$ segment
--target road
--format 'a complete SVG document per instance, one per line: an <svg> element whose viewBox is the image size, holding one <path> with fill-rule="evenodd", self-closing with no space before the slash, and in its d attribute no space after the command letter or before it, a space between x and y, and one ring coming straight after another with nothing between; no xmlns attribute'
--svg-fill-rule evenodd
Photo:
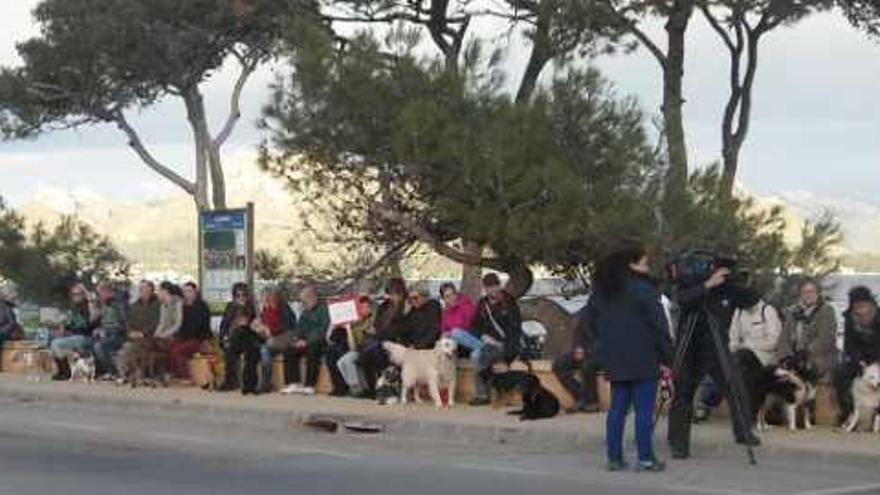
<svg viewBox="0 0 880 495"><path fill-rule="evenodd" d="M713 456L695 461L672 463L664 474L604 473L601 451L578 452L561 447L550 451L500 445L478 445L384 438L380 436L320 432L306 429L292 429L286 432L204 421L150 417L74 404L62 408L0 399L0 495L90 495L106 493L129 495L186 494L191 495L293 494L326 495L369 493L388 495L479 494L658 494L796 494L821 495L880 493L880 473L876 465L813 464L803 457L764 454L758 467L748 467L741 456Z"/></svg>

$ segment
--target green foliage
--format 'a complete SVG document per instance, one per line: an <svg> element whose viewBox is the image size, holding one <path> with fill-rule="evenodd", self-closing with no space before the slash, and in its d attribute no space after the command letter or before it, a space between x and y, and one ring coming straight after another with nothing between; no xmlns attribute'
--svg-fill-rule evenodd
<svg viewBox="0 0 880 495"><path fill-rule="evenodd" d="M875 0L838 0L838 3L847 17L854 26L864 31L876 39L880 39L880 4Z"/></svg>
<svg viewBox="0 0 880 495"><path fill-rule="evenodd" d="M255 271L257 275L261 280L270 281L279 281L286 277L285 262L282 256L264 249L260 249L255 252Z"/></svg>
<svg viewBox="0 0 880 495"><path fill-rule="evenodd" d="M529 102L516 104L497 87L497 73L481 71L479 48L471 46L463 71L448 70L441 60L418 58L414 53L416 39L411 31L395 31L383 44L368 35L360 35L339 52L322 43L301 47L291 56L292 76L276 85L275 96L266 113L265 125L273 140L264 147L263 165L288 179L299 192L311 192L313 201L332 199L338 225L346 227L353 236L380 246L395 242L426 242L443 254L450 242L468 239L488 247L496 260L560 267L589 263L611 238L641 231L653 221L649 201L644 201L658 164L646 140L642 116L633 100L617 98L596 71L561 72L548 87L540 89Z"/></svg>
<svg viewBox="0 0 880 495"><path fill-rule="evenodd" d="M671 240L664 247L673 253L695 248L710 250L723 255L736 256L744 267L751 271L758 286L768 290L773 287L775 280L785 270L791 256L785 241L785 222L782 207L760 208L752 197L734 195L730 197L723 193L723 183L721 173L716 165L696 172L691 175L688 186L689 200L675 209L676 213L669 225L671 231L664 237Z"/></svg>
<svg viewBox="0 0 880 495"><path fill-rule="evenodd" d="M40 304L62 305L66 302L68 289L74 282L82 282L91 287L100 280L126 278L129 265L107 238L99 235L87 225L70 216L62 218L56 226L50 229L39 223L28 232L24 218L0 201L0 277L14 283L20 296L25 300Z"/></svg>
<svg viewBox="0 0 880 495"><path fill-rule="evenodd" d="M754 282L761 291L768 294L775 290L786 294L804 277L821 279L837 270L840 266L837 250L843 241L839 222L827 213L815 220L807 221L801 230L801 238L796 246L790 246L785 239L786 223L782 206L762 207L751 197L740 195L729 196L722 194L723 179L717 165L693 173L689 181L689 198L687 203L679 206L666 234L656 251L671 256L689 249L703 249L738 258L742 267L753 275Z"/></svg>
<svg viewBox="0 0 880 495"><path fill-rule="evenodd" d="M41 27L40 35L17 45L24 63L19 67L6 67L0 73L0 107L5 133L10 136L25 136L49 129L113 120L113 112L147 106L166 95L180 94L198 85L218 70L229 56L264 58L270 53L273 31L268 20L283 13L288 1L255 1L253 15L238 17L231 0L43 0L34 11L34 17Z"/></svg>

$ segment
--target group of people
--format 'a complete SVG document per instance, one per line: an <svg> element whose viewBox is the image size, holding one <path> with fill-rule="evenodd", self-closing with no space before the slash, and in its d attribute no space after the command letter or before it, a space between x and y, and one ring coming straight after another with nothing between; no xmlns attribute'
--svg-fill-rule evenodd
<svg viewBox="0 0 880 495"><path fill-rule="evenodd" d="M663 470L666 465L655 457L652 440L659 383L667 383L671 396L668 439L674 459L690 458L691 422L701 419L726 396L734 414L746 418L745 424L732 420L736 442L749 445L761 444L753 429L754 414L762 404L750 404L747 389L751 384L742 382L740 359L746 355L763 367L771 367L792 356L802 356L820 383L831 383L835 387L840 423L853 411L852 383L866 363L880 363L880 311L874 293L862 286L849 292L849 307L844 314L845 325L843 353L837 352L837 322L833 308L822 298L819 283L807 279L799 284L799 302L781 312L766 302L750 283L730 283L731 271L720 266L703 282L674 288L679 315L675 326L664 313L658 284L652 279L648 255L643 247L634 245L619 249L601 261L594 272L592 297L582 311L574 351L559 358L554 368L571 372L576 368L592 373L597 367L606 370L611 384L611 406L606 420L608 468L614 471L626 468L622 448L625 417L631 408L635 411L638 469L652 471ZM725 373L719 344L730 352L733 373ZM595 397L595 392L586 387L579 389L585 398ZM719 329L716 341L711 328ZM699 400L695 401L696 390L701 389Z"/></svg>
<svg viewBox="0 0 880 495"><path fill-rule="evenodd" d="M224 311L217 336L211 331L211 313L194 282L184 284L140 282L136 299L130 304L126 293L105 282L98 285L94 296L81 283L71 287L68 316L48 345L56 364L55 380L70 379L70 356L93 356L98 376L108 380L126 380L143 355L153 355L160 364L150 371L162 379L189 379L189 360L198 352L222 356L222 380L215 389L222 392L238 390L247 396L274 392L276 382L282 382L281 394L314 394L322 363L329 369L334 396L375 397L378 376L392 364L382 344L389 341L414 349L432 349L442 336L452 338L474 363L476 379L474 405L489 404L489 370L501 360L509 364L518 357L522 344L522 321L517 301L504 290L497 274L487 274L483 279L484 296L477 302L458 290L454 284L443 284L436 299L424 287L408 288L404 279L389 279L380 305L368 294L356 297L358 320L344 325L332 325L327 302L320 298L316 287L308 284L298 292L299 311L294 311L284 290L269 286L256 299L247 284L234 284L231 300ZM283 358L283 376L273 378L273 362L278 355ZM0 305L0 325L9 308L5 303Z"/></svg>
<svg viewBox="0 0 880 495"><path fill-rule="evenodd" d="M210 310L203 300L196 284L190 282L180 286L164 281L157 288L151 281L142 281L138 288L138 298L129 304L127 292L118 290L110 283L99 283L95 297L80 283L70 288L70 308L59 335L51 340L49 346L56 364L55 380L67 380L70 376L70 354L94 357L97 375L113 381L124 375L124 370L134 367L131 361L144 352L153 352L167 355L168 367L164 372L175 378L186 379L189 374L188 360L202 349L202 345L213 337L210 325Z"/></svg>
<svg viewBox="0 0 880 495"><path fill-rule="evenodd" d="M329 369L334 396L375 397L378 377L391 363L382 343L392 342L414 349L432 349L442 336L453 339L475 368L475 396L471 405L488 405L492 367L513 362L522 350L522 319L516 299L505 291L497 274L488 274L482 279L483 297L476 302L449 283L442 285L437 298L421 287L409 288L403 279L388 280L381 303L366 295L356 297L357 321L343 325L332 325L327 302L320 298L316 286L308 285L299 290L300 311L293 311L282 288L265 288L258 302L246 284L235 284L216 336L211 331L210 312L194 283L183 284L140 282L137 300L132 303L109 283L99 284L94 297L80 283L70 288L70 310L59 335L49 344L57 366L56 380L68 379L70 353L94 355L98 373L111 378L124 377L137 355L150 353L167 356L169 377L187 379L189 358L200 351L222 356L225 371L218 391L240 390L244 395L271 393L281 381L283 394L314 394L322 363ZM834 384L842 419L854 408L850 388L864 363L880 362L880 309L871 290L860 286L850 291L842 354L836 348L837 323L834 310L823 300L819 283L808 279L800 284L798 304L779 312L751 286L729 284L730 269L719 268L700 284L676 288L677 325L669 318L645 248L632 244L605 257L594 270L590 300L579 314L572 349L554 359L553 373L576 400L575 411L598 411L596 372L603 369L611 382L611 402L606 424L608 468L624 470L623 435L627 412L634 409L639 470L658 471L666 467L654 454L652 439L659 383L673 384L668 437L674 459L690 457L690 423L704 419L713 407L736 390L724 369L709 327L714 322L731 354L751 353L763 366L772 366L793 353L806 356L820 380ZM0 339L7 335L16 322L9 303L0 297ZM736 441L752 445L760 443L751 426L733 422ZM273 377L273 360L283 356L283 377ZM689 325L694 329L690 343L678 339ZM749 410L746 396L730 404Z"/></svg>
<svg viewBox="0 0 880 495"><path fill-rule="evenodd" d="M290 309L282 292L275 288L266 289L258 306L246 285L238 284L233 288L232 301L226 307L220 327L219 337L224 351L225 377L218 390L227 392L240 389L245 396L274 392L272 362L280 354L284 361L283 394L314 394L322 362L327 365L332 383L331 395L375 398L378 377L391 363L382 343L392 342L414 349L432 349L441 337L449 337L469 353L477 371L475 405L489 404L486 370L499 361L513 362L521 349L522 324L518 303L503 289L498 275L490 274L483 278L484 297L476 303L452 284L443 284L437 300L424 288L409 289L403 279L392 279L386 284L383 301L378 306L371 296L363 295L356 297L357 321L343 325L332 325L326 301L320 299L316 287L307 285L298 292L301 309L298 316ZM300 367L305 361L305 376ZM241 366L241 382L237 372Z"/></svg>

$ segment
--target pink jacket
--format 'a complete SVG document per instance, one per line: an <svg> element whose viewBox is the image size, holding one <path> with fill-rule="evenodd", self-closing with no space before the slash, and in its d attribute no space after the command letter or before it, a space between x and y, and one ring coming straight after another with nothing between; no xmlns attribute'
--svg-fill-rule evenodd
<svg viewBox="0 0 880 495"><path fill-rule="evenodd" d="M442 334L447 334L455 329L470 330L477 311L477 308L473 301L465 294L459 294L455 304L444 309L441 320L441 330Z"/></svg>

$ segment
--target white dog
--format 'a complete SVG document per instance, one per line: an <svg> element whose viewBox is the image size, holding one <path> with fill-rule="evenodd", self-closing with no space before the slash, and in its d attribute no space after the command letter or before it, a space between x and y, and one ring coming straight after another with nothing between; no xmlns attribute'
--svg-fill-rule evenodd
<svg viewBox="0 0 880 495"><path fill-rule="evenodd" d="M408 400L408 394L411 389L416 403L421 403L421 398L417 389L418 384L427 384L430 395L438 409L445 408L439 391L444 387L448 389L448 399L447 408L453 407L456 390L456 368L457 346L452 339L443 337L437 342L433 350L414 350L388 341L382 345L389 354L390 361L402 368L401 377L401 404L406 404Z"/></svg>
<svg viewBox="0 0 880 495"><path fill-rule="evenodd" d="M96 376L96 368L94 356L85 356L75 351L69 358L71 372L70 379L71 382L80 379L87 383L94 383Z"/></svg>
<svg viewBox="0 0 880 495"><path fill-rule="evenodd" d="M862 374L854 380L851 389L854 402L854 410L844 427L845 431L852 432L859 430L868 431L872 430L876 433L880 433L880 417L878 417L878 408L880 408L880 363L875 362L870 364L862 364Z"/></svg>

